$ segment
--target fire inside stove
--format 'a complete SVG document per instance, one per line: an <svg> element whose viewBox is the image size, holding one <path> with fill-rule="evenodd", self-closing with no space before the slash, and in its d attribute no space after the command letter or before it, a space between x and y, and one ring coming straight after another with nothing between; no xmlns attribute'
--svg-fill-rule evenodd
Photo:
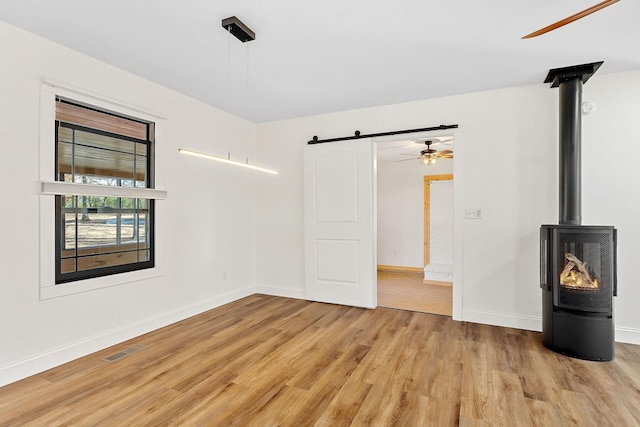
<svg viewBox="0 0 640 427"><path fill-rule="evenodd" d="M587 268L586 263L583 262L571 253L566 253L565 258L567 262L560 275L560 283L563 287L571 289L588 291L591 290L599 290L599 283L597 278L593 277Z"/></svg>

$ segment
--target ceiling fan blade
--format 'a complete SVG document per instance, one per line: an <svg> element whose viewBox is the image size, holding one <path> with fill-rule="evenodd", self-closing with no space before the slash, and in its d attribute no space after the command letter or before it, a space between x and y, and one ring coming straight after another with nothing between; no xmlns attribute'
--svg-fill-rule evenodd
<svg viewBox="0 0 640 427"><path fill-rule="evenodd" d="M453 154L453 151L451 150L440 150L438 153L441 155Z"/></svg>
<svg viewBox="0 0 640 427"><path fill-rule="evenodd" d="M449 159L453 159L453 154L450 154L446 155L438 156L441 158Z"/></svg>
<svg viewBox="0 0 640 427"><path fill-rule="evenodd" d="M404 159L393 161L396 162L401 162L411 160L417 160L421 158L419 157L416 157L408 159Z"/></svg>
<svg viewBox="0 0 640 427"><path fill-rule="evenodd" d="M536 37L551 31L575 21L616 3L621 0L606 0L575 14L568 17L543 28L527 35L523 36L522 39L526 39Z"/></svg>

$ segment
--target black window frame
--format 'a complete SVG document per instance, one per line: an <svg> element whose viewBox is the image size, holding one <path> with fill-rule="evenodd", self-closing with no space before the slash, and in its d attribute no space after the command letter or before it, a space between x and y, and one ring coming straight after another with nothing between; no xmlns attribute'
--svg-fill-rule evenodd
<svg viewBox="0 0 640 427"><path fill-rule="evenodd" d="M137 200L143 199L147 201L145 228L146 226L145 241L146 246L144 250L148 250L149 256L147 260L112 266L62 273L62 252L66 243L65 236L65 219L63 201L64 195L55 195L55 285L61 284L153 268L155 267L155 200L151 198L133 198ZM146 167L145 188L153 188L155 128L154 123L106 111L80 103L71 102L65 99L57 98L56 102L63 102L98 112L139 122L147 126L147 136L146 140L79 125L56 120L55 125L55 181L64 181L64 173L59 172L58 146L59 142L59 129L63 127L113 138L130 141L135 144L143 143L146 147ZM92 255L79 255L76 243L76 267L78 259ZM97 208L87 208L89 213L97 212ZM75 195L76 200L75 205L77 210L79 196ZM119 179L129 179L122 177L109 177ZM116 196L123 199L130 196ZM101 252L106 256L110 252ZM97 246L96 247L107 248L107 246ZM135 251L139 253L140 246ZM134 187L136 181L134 176ZM120 213L124 212L120 208Z"/></svg>

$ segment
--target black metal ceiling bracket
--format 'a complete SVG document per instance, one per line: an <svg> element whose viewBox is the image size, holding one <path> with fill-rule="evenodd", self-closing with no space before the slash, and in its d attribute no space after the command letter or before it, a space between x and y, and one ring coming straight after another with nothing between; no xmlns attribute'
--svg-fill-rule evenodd
<svg viewBox="0 0 640 427"><path fill-rule="evenodd" d="M234 16L222 20L222 27L228 31L234 36L244 43L250 41L255 40L255 33L245 24L236 17Z"/></svg>
<svg viewBox="0 0 640 427"><path fill-rule="evenodd" d="M310 144L317 144L351 140L367 138L398 135L413 133L443 130L459 128L457 123L452 125L442 125L431 127L414 129L402 130L369 134L363 134L358 130L355 131L353 136L350 136L320 140L317 136L313 136L313 138L307 142Z"/></svg>

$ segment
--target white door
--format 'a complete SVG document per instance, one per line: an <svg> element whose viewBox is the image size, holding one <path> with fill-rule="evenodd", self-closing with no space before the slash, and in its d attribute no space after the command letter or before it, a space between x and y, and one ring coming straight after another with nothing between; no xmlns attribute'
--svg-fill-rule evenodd
<svg viewBox="0 0 640 427"><path fill-rule="evenodd" d="M358 140L306 145L304 152L305 272L306 295L309 300L372 308L377 306L375 216L375 148L370 138Z"/></svg>

